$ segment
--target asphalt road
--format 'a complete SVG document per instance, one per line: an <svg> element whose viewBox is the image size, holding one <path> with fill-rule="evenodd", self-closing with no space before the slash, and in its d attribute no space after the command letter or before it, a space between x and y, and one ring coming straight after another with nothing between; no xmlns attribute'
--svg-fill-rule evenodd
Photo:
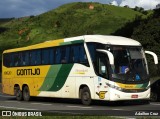
<svg viewBox="0 0 160 119"><path fill-rule="evenodd" d="M30 101L29 102L21 101L17 101L15 97L16 96L3 95L5 94L0 93L0 109L3 110L17 110L38 111L47 112L55 114L64 115L64 114L75 115L99 115L118 116L134 116L139 114L139 116L150 116L154 114L154 116L160 116L160 102L152 102L149 104L144 104L137 102L130 102L132 101L126 102L120 102L115 104L104 101L94 101L92 105L88 106L85 106L81 104L80 100L67 99L47 98L34 98Z"/></svg>

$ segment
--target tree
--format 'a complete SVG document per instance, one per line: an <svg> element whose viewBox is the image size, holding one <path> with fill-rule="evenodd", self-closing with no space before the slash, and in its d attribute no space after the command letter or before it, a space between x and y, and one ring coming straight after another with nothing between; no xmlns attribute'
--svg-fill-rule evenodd
<svg viewBox="0 0 160 119"><path fill-rule="evenodd" d="M156 5L156 9L159 9L160 7L160 3Z"/></svg>

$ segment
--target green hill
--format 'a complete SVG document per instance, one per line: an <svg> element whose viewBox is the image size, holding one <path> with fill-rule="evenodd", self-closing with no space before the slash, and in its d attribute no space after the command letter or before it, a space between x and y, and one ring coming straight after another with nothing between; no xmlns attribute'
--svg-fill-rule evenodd
<svg viewBox="0 0 160 119"><path fill-rule="evenodd" d="M129 8L121 7L97 3L83 3L79 2L77 3L72 3L64 5L58 8L37 16L34 16L19 18L14 19L6 23L0 25L1 28L5 28L5 32L0 32L0 52L1 52L6 49L24 46L41 42L48 40L56 39L60 38L69 37L88 34L105 34L105 35L114 33L117 29L119 29L124 26L127 22L132 21L138 16L146 17L146 16L139 12L133 10ZM91 6L92 4L94 8L89 9L90 4Z"/></svg>

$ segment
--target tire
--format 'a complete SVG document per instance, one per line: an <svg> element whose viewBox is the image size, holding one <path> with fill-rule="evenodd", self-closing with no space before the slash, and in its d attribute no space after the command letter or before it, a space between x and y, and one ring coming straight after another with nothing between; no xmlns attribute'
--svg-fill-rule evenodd
<svg viewBox="0 0 160 119"><path fill-rule="evenodd" d="M81 91L81 100L82 104L86 105L90 105L91 103L91 98L90 91L88 87L84 87Z"/></svg>
<svg viewBox="0 0 160 119"><path fill-rule="evenodd" d="M157 93L153 92L151 92L150 98L151 102L155 102L158 101L158 97Z"/></svg>
<svg viewBox="0 0 160 119"><path fill-rule="evenodd" d="M23 99L22 91L21 91L19 87L15 87L14 89L14 93L16 97L16 98L18 101L22 101Z"/></svg>
<svg viewBox="0 0 160 119"><path fill-rule="evenodd" d="M25 86L23 89L23 97L24 101L29 101L30 99L30 92L28 86Z"/></svg>

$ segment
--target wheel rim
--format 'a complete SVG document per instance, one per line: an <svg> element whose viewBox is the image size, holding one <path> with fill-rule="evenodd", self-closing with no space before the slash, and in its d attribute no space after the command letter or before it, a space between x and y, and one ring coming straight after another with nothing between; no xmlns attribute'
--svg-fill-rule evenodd
<svg viewBox="0 0 160 119"><path fill-rule="evenodd" d="M152 92L151 95L150 99L152 100L150 101L157 101L157 94Z"/></svg>
<svg viewBox="0 0 160 119"><path fill-rule="evenodd" d="M21 93L19 89L16 94L18 95L16 95L19 99L21 97Z"/></svg>
<svg viewBox="0 0 160 119"><path fill-rule="evenodd" d="M26 100L28 100L29 96L29 93L27 89L24 89L24 93L23 94L25 95L23 95Z"/></svg>
<svg viewBox="0 0 160 119"><path fill-rule="evenodd" d="M83 97L84 102L85 101L89 101L90 97L89 93L88 92L84 92Z"/></svg>

